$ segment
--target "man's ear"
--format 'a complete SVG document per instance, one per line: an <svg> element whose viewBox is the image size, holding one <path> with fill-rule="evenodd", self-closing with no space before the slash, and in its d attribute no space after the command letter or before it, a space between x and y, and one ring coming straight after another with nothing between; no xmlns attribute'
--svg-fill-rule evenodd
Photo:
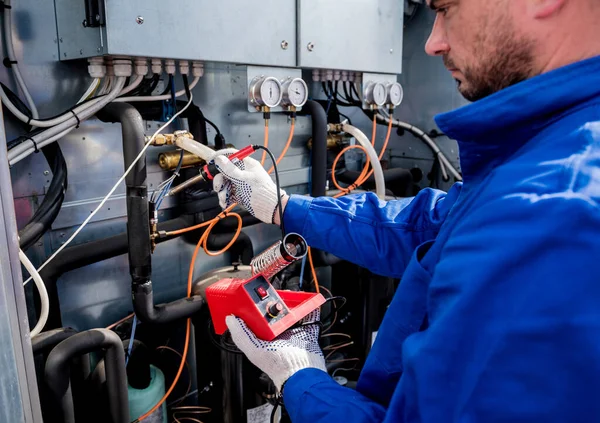
<svg viewBox="0 0 600 423"><path fill-rule="evenodd" d="M563 8L565 4L568 0L527 0L527 8L530 16L536 19L544 19L553 16Z"/></svg>

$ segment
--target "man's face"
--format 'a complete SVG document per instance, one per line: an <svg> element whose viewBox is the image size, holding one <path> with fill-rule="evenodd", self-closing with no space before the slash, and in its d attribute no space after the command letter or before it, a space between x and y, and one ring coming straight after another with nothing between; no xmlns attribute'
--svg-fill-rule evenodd
<svg viewBox="0 0 600 423"><path fill-rule="evenodd" d="M534 72L533 59L534 42L519 29L517 0L427 0L428 4L437 14L433 30L426 46L426 52L430 55L442 56L445 65L457 82L459 91L467 100L475 101L522 81L532 76Z"/></svg>

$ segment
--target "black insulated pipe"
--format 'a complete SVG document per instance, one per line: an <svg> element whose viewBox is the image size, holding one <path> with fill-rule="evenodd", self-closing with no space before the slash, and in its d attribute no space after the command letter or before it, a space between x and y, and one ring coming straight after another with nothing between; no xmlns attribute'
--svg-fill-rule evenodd
<svg viewBox="0 0 600 423"><path fill-rule="evenodd" d="M318 197L326 195L326 181L327 159L327 116L325 111L321 105L316 101L310 100L303 106L302 111L297 115L310 115L312 120L312 136L311 165L311 197Z"/></svg>
<svg viewBox="0 0 600 423"><path fill-rule="evenodd" d="M118 335L110 330L102 329L93 329L72 336L65 340L55 347L49 355L45 368L45 374L48 385L54 396L62 413L64 423L75 423L75 414L70 382L70 361L76 357L100 350L105 350L105 358L107 389L109 396L109 405L112 423L129 423L129 412L127 382L127 376L125 366L125 355L122 342Z"/></svg>
<svg viewBox="0 0 600 423"><path fill-rule="evenodd" d="M71 328L58 328L60 329L49 330L51 331L42 332L31 339L33 352L35 354L40 353L44 351L50 350L63 341L78 333L77 331Z"/></svg>
<svg viewBox="0 0 600 423"><path fill-rule="evenodd" d="M132 281L132 292L134 311L140 320L147 323L158 324L168 323L181 318L189 317L199 311L204 302L201 298L184 298L170 303L154 306L153 291L151 276L151 255L148 195L146 181L147 175L144 155L138 162L126 179L127 193L127 214L128 218L127 229L129 262ZM109 122L120 122L122 126L124 165L126 169L131 165L143 149L145 145L145 138L143 120L140 114L136 108L126 103L110 103L98 115L101 120Z"/></svg>

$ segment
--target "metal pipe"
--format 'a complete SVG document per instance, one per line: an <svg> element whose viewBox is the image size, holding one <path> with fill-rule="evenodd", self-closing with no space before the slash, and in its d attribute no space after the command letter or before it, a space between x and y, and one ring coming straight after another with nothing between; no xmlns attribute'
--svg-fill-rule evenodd
<svg viewBox="0 0 600 423"><path fill-rule="evenodd" d="M70 363L73 358L102 349L106 350L105 357L107 388L109 399L110 412L113 423L129 423L129 407L128 402L127 379L125 367L125 356L122 342L116 333L103 329L93 329L72 336L62 342L52 350L48 357L45 368L45 374L48 385L56 400L62 413L64 423L75 423L75 416L70 381Z"/></svg>
<svg viewBox="0 0 600 423"><path fill-rule="evenodd" d="M167 171L171 171L175 170L178 166L180 159L181 155L181 151L168 151L160 154L158 158L159 165L163 170ZM191 153L187 152L183 152L182 166L180 167L184 168L203 165L206 162L199 157Z"/></svg>

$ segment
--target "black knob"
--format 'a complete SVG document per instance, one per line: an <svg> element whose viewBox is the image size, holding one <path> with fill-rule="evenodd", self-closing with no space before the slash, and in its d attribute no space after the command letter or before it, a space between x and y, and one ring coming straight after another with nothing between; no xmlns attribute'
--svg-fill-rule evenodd
<svg viewBox="0 0 600 423"><path fill-rule="evenodd" d="M280 314L284 309L283 305L280 303L278 302L273 304L268 307L268 313L272 316L276 316Z"/></svg>

